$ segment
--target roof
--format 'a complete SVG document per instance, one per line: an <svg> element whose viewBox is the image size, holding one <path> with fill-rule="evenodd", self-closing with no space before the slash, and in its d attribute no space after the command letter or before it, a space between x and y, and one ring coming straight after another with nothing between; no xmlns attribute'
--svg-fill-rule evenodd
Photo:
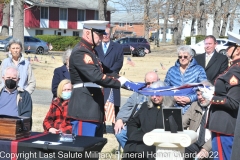
<svg viewBox="0 0 240 160"><path fill-rule="evenodd" d="M94 10L98 10L98 1L96 0L25 0L25 2L31 5L33 5L45 7L51 7L68 8L85 9ZM108 11L112 11L116 9L108 5L107 8Z"/></svg>
<svg viewBox="0 0 240 160"><path fill-rule="evenodd" d="M139 13L135 13L119 12L115 12L111 14L111 23L143 23L143 14Z"/></svg>

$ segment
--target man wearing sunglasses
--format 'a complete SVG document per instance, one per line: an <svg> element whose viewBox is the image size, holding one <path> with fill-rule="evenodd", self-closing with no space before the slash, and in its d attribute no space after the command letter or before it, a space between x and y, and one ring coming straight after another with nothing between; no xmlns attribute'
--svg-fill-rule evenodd
<svg viewBox="0 0 240 160"><path fill-rule="evenodd" d="M66 123L63 122L62 128L61 130L65 133L73 133L77 135L89 136L96 137L102 137L103 135L104 106L104 99L102 90L102 86L108 88L115 88L119 89L127 80L127 79L123 77L119 77L117 73L105 74L103 72L102 65L97 56L94 50L94 47L100 44L104 34L106 34L105 31L106 25L110 22L106 21L91 20L83 22L83 34L80 43L75 46L70 57L69 64L69 69L71 82L73 85L73 89L71 97L68 106L68 112L67 116Z"/></svg>
<svg viewBox="0 0 240 160"><path fill-rule="evenodd" d="M127 141L127 128L126 123L130 118L132 116L140 109L141 104L147 101L147 97L143 95L139 94L135 92L129 97L127 101L120 109L119 113L117 114L116 121L114 128L115 132L115 135L122 148L124 148L125 144ZM160 80L156 72L151 71L151 72L146 73L145 77L145 81L148 87L153 83L159 80Z"/></svg>
<svg viewBox="0 0 240 160"><path fill-rule="evenodd" d="M222 73L227 69L228 65L228 60L227 56L220 54L215 50L217 43L216 39L213 35L209 35L205 37L204 43L205 53L203 54L198 55L194 57L199 65L201 65L205 70L208 80L213 84L218 75Z"/></svg>

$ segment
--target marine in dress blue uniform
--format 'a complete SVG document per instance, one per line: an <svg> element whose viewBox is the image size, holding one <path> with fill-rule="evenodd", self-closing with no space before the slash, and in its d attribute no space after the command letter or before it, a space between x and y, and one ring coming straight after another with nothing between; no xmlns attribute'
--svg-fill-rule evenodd
<svg viewBox="0 0 240 160"><path fill-rule="evenodd" d="M127 79L123 80L119 78L118 74L114 73L108 74L104 74L101 63L98 58L94 51L94 47L100 44L102 36L105 32L106 25L110 22L106 21L100 21L92 20L83 22L83 35L81 41L74 48L70 57L69 68L70 76L73 87L72 95L70 99L68 109L68 113L66 123L70 118L72 126L72 130L74 134L88 136L95 136L102 137L103 135L104 106L104 99L102 90L101 86L103 87L116 88L120 88L122 83ZM62 129L63 132L69 132L68 127L66 130Z"/></svg>
<svg viewBox="0 0 240 160"><path fill-rule="evenodd" d="M235 44L228 48L227 55L231 60L230 67L225 70L223 74L219 75L216 80L214 85L215 87L215 92L212 98L206 127L212 131L212 148L214 159L218 160L229 160L231 153L234 134L239 107L240 101L240 47Z"/></svg>

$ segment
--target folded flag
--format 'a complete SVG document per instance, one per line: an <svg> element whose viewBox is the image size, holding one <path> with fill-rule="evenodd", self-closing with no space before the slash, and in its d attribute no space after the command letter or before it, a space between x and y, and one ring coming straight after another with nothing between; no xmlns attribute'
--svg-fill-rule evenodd
<svg viewBox="0 0 240 160"><path fill-rule="evenodd" d="M140 82L134 82L129 81L125 82L125 83L123 87L124 88L128 90L130 90L136 92L137 92L142 89L146 87L146 83Z"/></svg>

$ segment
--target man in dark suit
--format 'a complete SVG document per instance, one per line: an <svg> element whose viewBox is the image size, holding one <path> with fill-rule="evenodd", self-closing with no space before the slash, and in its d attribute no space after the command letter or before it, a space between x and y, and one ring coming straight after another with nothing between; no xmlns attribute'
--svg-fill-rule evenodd
<svg viewBox="0 0 240 160"><path fill-rule="evenodd" d="M106 35L103 35L102 43L98 46L95 47L95 51L96 51L102 63L103 68L103 72L104 74L111 73L115 73L119 74L119 72L121 69L123 65L123 48L121 45L110 40L110 28L106 28L105 33L106 31ZM114 101L115 113L115 117L119 111L120 104L121 98L120 93L120 89L104 88L104 102L105 104L109 96L111 89L113 90Z"/></svg>
<svg viewBox="0 0 240 160"><path fill-rule="evenodd" d="M215 80L217 78L219 74L223 73L228 67L228 60L227 56L220 54L215 50L217 43L215 36L209 35L205 37L204 43L205 53L203 54L198 55L194 57L198 63L200 65L204 68L208 79L213 85Z"/></svg>
<svg viewBox="0 0 240 160"><path fill-rule="evenodd" d="M52 87L53 99L57 97L57 89L60 82L64 79L70 79L69 68L69 60L72 50L73 49L69 49L65 52L64 53L62 57L63 61L63 66L59 67L54 70L54 73L52 81Z"/></svg>

